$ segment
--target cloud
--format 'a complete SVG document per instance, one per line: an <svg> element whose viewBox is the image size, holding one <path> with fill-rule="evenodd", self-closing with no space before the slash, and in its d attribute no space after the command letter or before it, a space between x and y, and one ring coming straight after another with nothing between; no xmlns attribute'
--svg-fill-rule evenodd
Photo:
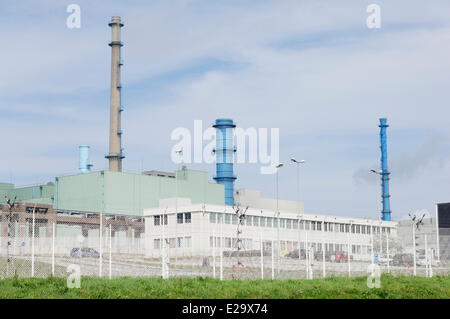
<svg viewBox="0 0 450 319"><path fill-rule="evenodd" d="M65 27L65 4L39 0L3 3L0 17L5 18L6 27L0 30L0 36L7 45L2 52L5 63L0 81L0 124L4 132L3 144L10 152L0 160L0 178L8 179L11 170L17 183L34 183L39 175L48 178L63 173L76 172L77 145L91 144L95 169L106 167L108 115L109 109L109 49L110 32L107 23L112 15L121 15L125 24L123 31L123 125L126 169L135 170L156 168L171 170L176 167L170 161L170 132L178 126L191 128L195 119L202 119L206 126L219 116L233 117L240 127L280 127L283 159L297 153L309 163L302 172L302 196L309 211L359 216L376 214L375 189L354 181L376 182L366 171L372 165L378 166L378 117L387 116L391 124L389 153L393 179L406 181L401 187L393 188L396 200L392 202L395 209L409 209L409 205L428 207L443 194L446 177L450 178L444 142L430 140L417 148L418 136L439 136L438 140L446 141L450 135L448 120L450 31L447 14L450 8L448 1L436 1L432 7L417 1L378 1L382 8L382 29L369 31L365 25L367 2L355 1L332 3L288 1L165 1L137 1L132 4L79 1L82 11L82 29L70 30ZM272 178L258 175L258 165L241 165L236 167L239 187L261 188L264 196L273 196ZM287 167L285 173L280 173L281 198L298 198L291 168ZM420 185L435 184L435 193L422 191ZM213 173L214 166L198 165Z"/></svg>

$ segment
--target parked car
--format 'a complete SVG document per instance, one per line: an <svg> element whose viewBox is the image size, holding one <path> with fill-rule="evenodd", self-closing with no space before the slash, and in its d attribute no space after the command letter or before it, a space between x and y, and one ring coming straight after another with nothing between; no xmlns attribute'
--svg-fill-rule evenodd
<svg viewBox="0 0 450 319"><path fill-rule="evenodd" d="M298 259L299 257L299 250L297 249L290 251L287 255L286 253L286 257ZM300 255L301 254L300 258L304 260L306 259L306 253L304 249L300 249Z"/></svg>
<svg viewBox="0 0 450 319"><path fill-rule="evenodd" d="M314 257L316 261L322 261L323 257L323 252L321 251L317 251L314 253ZM325 261L330 261L330 256L335 253L333 252L326 251L325 254Z"/></svg>
<svg viewBox="0 0 450 319"><path fill-rule="evenodd" d="M346 252L342 251L336 251L338 252L331 253L329 256L329 260L333 262L347 262L348 260L348 256ZM350 256L350 260L353 260L353 256L351 254Z"/></svg>
<svg viewBox="0 0 450 319"><path fill-rule="evenodd" d="M385 254L378 256L378 262L380 265L384 265L388 263L388 260L391 265L393 261L393 260L392 256L389 256Z"/></svg>
<svg viewBox="0 0 450 319"><path fill-rule="evenodd" d="M400 254L395 254L392 259L392 264L395 266L405 266L409 265L413 266L414 262L414 258L413 254L407 253L398 253Z"/></svg>
<svg viewBox="0 0 450 319"><path fill-rule="evenodd" d="M91 248L81 248L81 257L84 258L99 258L100 256L100 255L95 249ZM71 251L70 256L73 257L80 257L80 248L73 248Z"/></svg>

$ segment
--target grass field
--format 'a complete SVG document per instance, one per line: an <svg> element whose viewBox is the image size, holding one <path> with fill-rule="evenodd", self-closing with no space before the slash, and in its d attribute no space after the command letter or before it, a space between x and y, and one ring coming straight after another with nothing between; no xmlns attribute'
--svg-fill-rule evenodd
<svg viewBox="0 0 450 319"><path fill-rule="evenodd" d="M215 298L239 298L243 299L250 298L262 299L273 298L291 299L316 298L360 299L371 298L393 299L404 298L450 298L450 277L435 277L431 278L415 277L395 277L384 274L381 278L381 288L369 289L366 284L366 277L352 278L333 278L309 280L283 280L277 281L267 280L245 281L221 281L209 278L172 278L168 280L163 280L159 278L121 278L113 279L82 277L80 289L68 289L64 278L13 278L0 280L0 298L94 298L149 298L153 299L166 298L206 299Z"/></svg>

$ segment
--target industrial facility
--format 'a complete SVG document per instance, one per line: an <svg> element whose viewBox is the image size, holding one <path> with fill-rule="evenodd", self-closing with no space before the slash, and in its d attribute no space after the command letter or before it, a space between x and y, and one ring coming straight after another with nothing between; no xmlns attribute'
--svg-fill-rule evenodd
<svg viewBox="0 0 450 319"><path fill-rule="evenodd" d="M143 255L147 258L158 258L162 256L163 239L167 241L171 256L209 255L212 247L221 247L232 252L236 247L237 237L242 235L243 249L251 251L272 250L279 256L283 256L294 250L307 250L311 247L317 252L349 251L354 260L370 261L374 253L373 238L395 238L405 233L402 229L411 225L393 221L390 204L388 158L387 153L387 118L379 118L381 159L380 170L372 171L381 176L382 198L382 209L379 220L310 214L304 208L304 202L261 197L259 190L243 189L235 190L234 183L238 177L234 173L233 163L236 150L233 141L234 120L229 118L217 118L213 126L216 130L216 175L211 178L206 171L193 170L184 166L174 172L146 171L139 174L123 172L125 156L123 150L121 116L124 109L121 98L121 69L123 65L121 54L121 29L124 25L120 17L114 16L109 24L112 30L111 51L111 66L109 152L106 157L109 163L109 170L95 171L89 157L90 146L79 145L79 165L77 173L69 176L56 176L54 180L44 185L17 188L11 183L0 183L0 199L15 199L18 204L12 212L5 201L2 208L0 249L5 249L10 244L6 237L21 237L17 242L27 246L31 237L49 238L56 233L56 251L60 254L68 253L76 244L76 240L65 241L58 238L82 236L89 239L106 236L103 232L110 227L112 238L117 238L120 245L128 247L127 254ZM450 229L450 223L443 224L450 212L442 208L439 219L442 225L437 226L436 220L429 220L430 232L437 239L428 246L434 248L440 258L449 258L448 242L443 238L440 243L446 247L440 250L438 228L443 226L442 235L448 236L446 230ZM237 208L246 209L242 222L236 212ZM37 227L31 219L32 212L38 222ZM14 229L7 229L12 219ZM44 246L51 250L50 240ZM241 233L237 232L237 225L242 226ZM11 212L10 221L6 216Z"/></svg>

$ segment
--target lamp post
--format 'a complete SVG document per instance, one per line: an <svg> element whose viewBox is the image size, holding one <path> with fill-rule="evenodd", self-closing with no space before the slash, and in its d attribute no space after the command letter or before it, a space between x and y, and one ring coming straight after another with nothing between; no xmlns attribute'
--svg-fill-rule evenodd
<svg viewBox="0 0 450 319"><path fill-rule="evenodd" d="M278 173L279 169L284 165L283 163L279 163L276 167L276 203L277 223L277 272L279 275L280 271L280 264L281 262L280 257L281 259L280 252L281 248L280 241L280 222L279 201L279 192Z"/></svg>

